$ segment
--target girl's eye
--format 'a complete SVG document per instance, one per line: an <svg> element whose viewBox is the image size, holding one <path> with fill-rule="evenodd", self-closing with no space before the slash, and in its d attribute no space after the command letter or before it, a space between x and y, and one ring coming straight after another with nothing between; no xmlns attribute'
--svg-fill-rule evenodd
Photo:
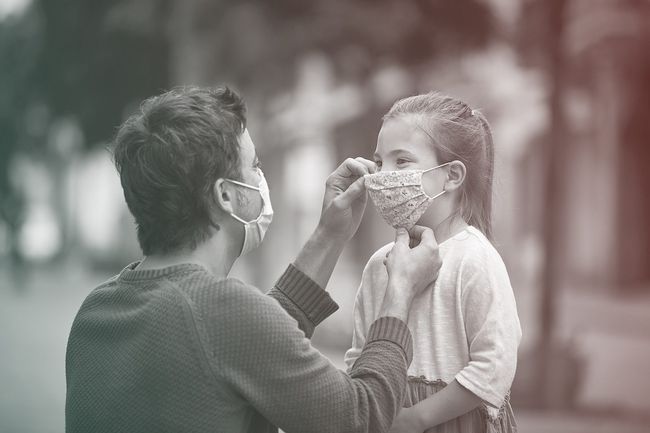
<svg viewBox="0 0 650 433"><path fill-rule="evenodd" d="M398 164L396 165L401 165L409 163L411 161L402 158L398 158L396 162Z"/></svg>
<svg viewBox="0 0 650 433"><path fill-rule="evenodd" d="M257 158L254 162L253 166L254 168L258 168L261 169L262 165L260 160L258 159Z"/></svg>
<svg viewBox="0 0 650 433"><path fill-rule="evenodd" d="M375 161L376 166L379 168L381 168L382 164L382 161Z"/></svg>

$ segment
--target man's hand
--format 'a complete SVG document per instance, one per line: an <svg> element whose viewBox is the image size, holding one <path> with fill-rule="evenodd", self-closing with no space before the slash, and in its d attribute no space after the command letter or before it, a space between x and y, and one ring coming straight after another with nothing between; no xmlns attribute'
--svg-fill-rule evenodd
<svg viewBox="0 0 650 433"><path fill-rule="evenodd" d="M375 164L368 160L360 158L345 160L329 177L327 181L321 217L316 229L300 251L294 263L296 267L317 283L320 287L325 288L338 259L346 243L354 234L358 228L367 200L363 176L376 170Z"/></svg>
<svg viewBox="0 0 650 433"><path fill-rule="evenodd" d="M438 245L431 229L420 226L415 226L408 232L402 228L397 230L395 244L384 260L388 275L388 284L385 296L380 312L380 316L395 316L406 322L412 299L437 279L439 269L442 263L438 249Z"/></svg>
<svg viewBox="0 0 650 433"><path fill-rule="evenodd" d="M346 159L327 179L322 212L318 227L328 236L346 243L354 234L358 228L366 206L367 198L363 175L376 172L376 165L372 161L359 157L354 159L350 158Z"/></svg>

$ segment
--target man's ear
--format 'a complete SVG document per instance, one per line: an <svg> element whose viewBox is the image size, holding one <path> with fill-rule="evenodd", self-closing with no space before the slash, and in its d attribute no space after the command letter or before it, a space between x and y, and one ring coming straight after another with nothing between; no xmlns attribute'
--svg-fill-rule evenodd
<svg viewBox="0 0 650 433"><path fill-rule="evenodd" d="M222 178L219 178L215 183L213 189L213 193L215 197L215 201L220 209L229 214L234 212L233 204L235 199L236 199L234 189L230 188L230 184Z"/></svg>
<svg viewBox="0 0 650 433"><path fill-rule="evenodd" d="M466 167L463 162L457 160L453 160L449 165L447 178L445 182L445 191L452 191L457 190L461 186L465 179L466 175Z"/></svg>

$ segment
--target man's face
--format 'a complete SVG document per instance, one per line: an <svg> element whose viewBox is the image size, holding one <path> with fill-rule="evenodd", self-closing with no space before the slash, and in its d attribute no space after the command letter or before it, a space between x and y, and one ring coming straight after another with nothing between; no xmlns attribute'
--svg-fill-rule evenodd
<svg viewBox="0 0 650 433"><path fill-rule="evenodd" d="M242 182L257 187L261 180L258 170L260 165L256 152L255 146L247 130L244 131L239 140L240 148L240 163L241 161L240 171L242 178ZM236 186L237 201L238 209L237 215L247 221L249 221L257 218L261 212L263 204L260 192L243 187Z"/></svg>

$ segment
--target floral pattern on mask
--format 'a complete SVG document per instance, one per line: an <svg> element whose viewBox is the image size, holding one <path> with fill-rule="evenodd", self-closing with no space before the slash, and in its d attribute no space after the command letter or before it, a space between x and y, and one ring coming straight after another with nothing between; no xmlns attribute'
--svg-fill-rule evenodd
<svg viewBox="0 0 650 433"><path fill-rule="evenodd" d="M379 213L389 225L395 228L402 227L408 229L414 226L428 208L433 199L426 194L422 185L422 178L423 170L404 170L400 171L388 171L365 175L365 184L370 197Z"/></svg>

